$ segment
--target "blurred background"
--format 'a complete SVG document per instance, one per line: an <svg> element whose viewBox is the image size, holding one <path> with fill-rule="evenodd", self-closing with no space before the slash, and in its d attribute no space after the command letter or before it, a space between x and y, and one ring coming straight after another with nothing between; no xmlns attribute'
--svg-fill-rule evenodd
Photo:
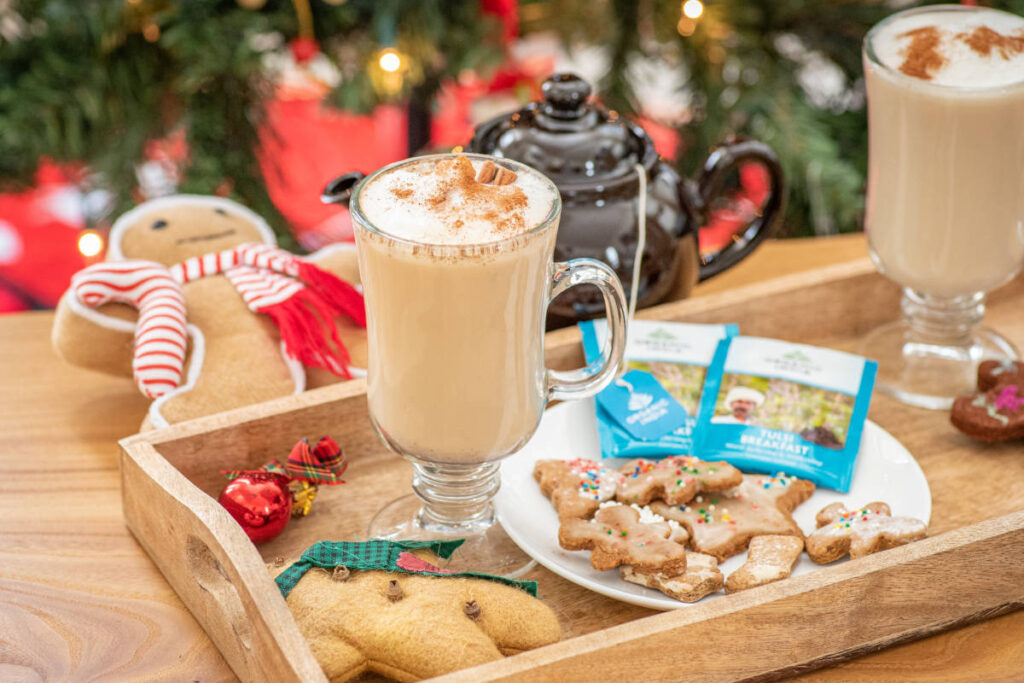
<svg viewBox="0 0 1024 683"><path fill-rule="evenodd" d="M635 119L652 135L659 153L691 177L713 144L734 133L750 134L775 148L790 182L789 203L778 237L821 236L860 230L868 140L859 45L870 26L894 11L922 3L858 0L127 0L0 0L0 312L54 307L74 271L104 256L106 230L117 215L139 201L180 191L231 196L267 217L284 246L302 251L352 237L346 210L319 204L319 192L327 180L346 170L370 171L411 154L451 149L468 142L476 125L539 98L541 82L555 71L573 71L593 83L602 104ZM735 206L720 207L701 234L701 249L717 250L742 224L744 194L764 194L762 176L740 177ZM983 3L1024 15L1024 0L1001 0Z"/></svg>

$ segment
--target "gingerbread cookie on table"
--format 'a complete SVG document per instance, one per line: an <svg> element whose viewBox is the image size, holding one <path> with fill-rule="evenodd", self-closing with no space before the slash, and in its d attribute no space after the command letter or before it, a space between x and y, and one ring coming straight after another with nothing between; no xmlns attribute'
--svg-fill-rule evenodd
<svg viewBox="0 0 1024 683"><path fill-rule="evenodd" d="M635 571L631 566L620 566L620 575L623 580L657 590L677 600L684 602L695 602L723 587L723 576L718 566L718 561L712 556L694 552L686 552L686 571L679 576L669 577L660 572L647 574Z"/></svg>
<svg viewBox="0 0 1024 683"><path fill-rule="evenodd" d="M766 535L790 535L802 538L803 534L791 515L793 510L812 495L815 489L811 482L794 477L751 474L744 474L740 485L726 492L701 494L688 504L672 505L658 501L651 503L651 510L667 520L675 520L685 527L690 536L691 546L696 551L714 556L719 562L746 549L752 537Z"/></svg>
<svg viewBox="0 0 1024 683"><path fill-rule="evenodd" d="M111 374L133 377L141 393L152 400L145 426L156 427L299 392L310 386L360 374L365 362L365 316L361 294L343 279L359 282L354 246L338 245L301 258L277 248L273 231L259 215L228 199L209 196L180 195L147 201L118 218L110 232L106 261L89 266L75 275L56 312L52 337L57 353L71 364Z"/></svg>
<svg viewBox="0 0 1024 683"><path fill-rule="evenodd" d="M979 440L989 442L999 442L1013 439L1024 438L1024 361L983 361L978 368L977 393L955 399L951 413L951 423L967 435Z"/></svg>
<svg viewBox="0 0 1024 683"><path fill-rule="evenodd" d="M745 564L728 576L725 584L727 594L777 581L789 577L800 557L804 547L804 540L797 536L765 535L755 537L750 541Z"/></svg>
<svg viewBox="0 0 1024 683"><path fill-rule="evenodd" d="M683 573L686 567L686 553L684 546L672 539L673 529L667 521L643 521L643 512L627 505L610 505L599 509L592 520L574 519L564 519L559 529L558 537L560 546L567 550L591 550L590 563L596 570L605 571L624 565L631 565L635 571L642 573L660 572L666 576L677 576Z"/></svg>
<svg viewBox="0 0 1024 683"><path fill-rule="evenodd" d="M742 480L742 472L726 462L707 462L691 456L669 456L662 460L634 459L618 469L621 478L615 496L620 502L641 505L646 505L657 498L671 505L686 503L702 492L714 492L728 490L740 484Z"/></svg>
<svg viewBox="0 0 1024 683"><path fill-rule="evenodd" d="M557 512L560 519L578 518L587 520L597 511L601 503L614 498L620 475L615 471L607 468L594 461L585 459L575 459L570 461L558 460L540 460L535 463L533 474L540 487L543 494L550 499Z"/></svg>
<svg viewBox="0 0 1024 683"><path fill-rule="evenodd" d="M819 564L826 564L839 559L847 554L853 559L921 539L926 536L927 527L922 521L907 517L892 517L889 506L883 502L874 502L850 511L841 503L833 503L820 510L816 517L817 529L806 538L807 553L813 561Z"/></svg>

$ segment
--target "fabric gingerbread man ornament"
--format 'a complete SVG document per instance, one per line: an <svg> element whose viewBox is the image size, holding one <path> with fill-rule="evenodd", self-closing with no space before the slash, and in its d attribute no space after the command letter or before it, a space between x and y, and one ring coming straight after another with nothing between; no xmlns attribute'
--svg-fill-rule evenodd
<svg viewBox="0 0 1024 683"><path fill-rule="evenodd" d="M74 365L134 378L137 388L153 401L143 428L157 427L302 391L308 387L361 375L365 359L365 312L360 291L346 281L359 282L353 245L335 245L303 259L278 248L272 231L260 216L231 200L208 196L180 195L147 201L120 217L111 228L107 260L78 272L58 305L52 338L58 354Z"/></svg>

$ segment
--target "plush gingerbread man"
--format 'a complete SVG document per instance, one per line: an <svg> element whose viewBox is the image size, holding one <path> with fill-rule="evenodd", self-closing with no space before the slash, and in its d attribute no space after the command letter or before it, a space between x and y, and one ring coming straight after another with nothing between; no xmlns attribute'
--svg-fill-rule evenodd
<svg viewBox="0 0 1024 683"><path fill-rule="evenodd" d="M350 284L359 282L354 247L341 244L302 259L277 248L273 232L260 216L227 198L181 195L147 201L119 218L110 231L107 261L79 272L58 305L52 339L58 354L72 364L112 374L134 377L141 392L154 399L143 428L156 427L299 392L308 387L358 375L365 362L365 316L360 293Z"/></svg>

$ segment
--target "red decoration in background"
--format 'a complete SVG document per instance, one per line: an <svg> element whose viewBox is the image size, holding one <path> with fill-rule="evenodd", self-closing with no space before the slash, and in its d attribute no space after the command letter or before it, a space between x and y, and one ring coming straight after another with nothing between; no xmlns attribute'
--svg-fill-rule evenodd
<svg viewBox="0 0 1024 683"><path fill-rule="evenodd" d="M261 152L260 161L268 192L278 209L291 225L293 232L304 248L314 250L331 243L353 239L348 211L342 207L323 205L318 198L326 183L341 173L356 170L368 172L407 156L406 111L399 106L380 106L370 115L358 115L327 107L317 99L272 100L266 107L266 122L260 131Z"/></svg>
<svg viewBox="0 0 1024 683"><path fill-rule="evenodd" d="M699 244L701 253L717 252L728 245L736 234L750 224L761 209L770 192L770 180L767 170L759 163L748 163L740 166L739 173L740 188L728 197L731 206L714 210L711 214L708 223L699 232Z"/></svg>
<svg viewBox="0 0 1024 683"><path fill-rule="evenodd" d="M284 530L291 516L292 508L292 495L288 487L288 476L269 472L251 471L240 475L229 482L218 498L220 503L242 527L248 537L256 544L272 540Z"/></svg>
<svg viewBox="0 0 1024 683"><path fill-rule="evenodd" d="M319 46L316 40L311 38L298 37L290 41L289 45L292 55L297 63L301 64L310 60L320 52Z"/></svg>
<svg viewBox="0 0 1024 683"><path fill-rule="evenodd" d="M0 193L0 312L38 308L53 308L67 287L73 274L90 263L78 250L80 231L85 225L81 194L74 183L75 170L42 160L37 174L35 187L18 193Z"/></svg>

